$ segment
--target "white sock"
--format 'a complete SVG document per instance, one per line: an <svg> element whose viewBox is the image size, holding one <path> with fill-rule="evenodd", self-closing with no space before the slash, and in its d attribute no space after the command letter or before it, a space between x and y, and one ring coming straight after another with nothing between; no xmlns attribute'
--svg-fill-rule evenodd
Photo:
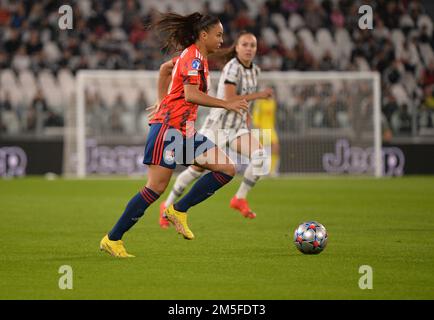
<svg viewBox="0 0 434 320"><path fill-rule="evenodd" d="M253 175L253 167L251 163L250 163L246 169L244 173L244 178L235 196L239 199L245 199L247 196L247 194L250 190L256 183L259 179L260 177L256 175Z"/></svg>
<svg viewBox="0 0 434 320"><path fill-rule="evenodd" d="M165 202L165 206L168 207L173 204L176 200L178 198L182 195L185 189L189 184L202 175L202 172L199 172L195 170L190 167L188 167L188 168L179 174L166 201Z"/></svg>

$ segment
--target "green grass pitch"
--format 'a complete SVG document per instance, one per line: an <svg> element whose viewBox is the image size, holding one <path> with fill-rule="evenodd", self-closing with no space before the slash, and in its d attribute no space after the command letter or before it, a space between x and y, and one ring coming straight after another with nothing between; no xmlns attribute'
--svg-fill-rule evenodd
<svg viewBox="0 0 434 320"><path fill-rule="evenodd" d="M128 251L136 255L134 259L115 259L99 250L99 241L117 220L131 196L145 183L140 179L58 180L50 181L39 178L0 180L0 299L434 299L434 177L412 177L377 180L373 178L314 178L296 178L262 179L248 197L258 216L253 220L247 220L228 207L229 199L237 189L240 179L236 179L205 202L191 209L188 222L196 237L193 241L185 241L174 229L162 230L158 224L158 204L163 197L147 211L145 215L124 238ZM307 220L317 220L325 225L329 234L328 247L318 256L305 256L298 252L292 242L293 231L298 224ZM373 270L373 290L361 290L358 285L360 265L370 265ZM57 273L61 265L70 265L73 270L73 290L60 290L58 284L61 274Z"/></svg>

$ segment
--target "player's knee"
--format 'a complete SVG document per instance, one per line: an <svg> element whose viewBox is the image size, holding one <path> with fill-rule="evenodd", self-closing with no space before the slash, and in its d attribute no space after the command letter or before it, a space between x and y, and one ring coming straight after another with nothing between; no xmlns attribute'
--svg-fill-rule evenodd
<svg viewBox="0 0 434 320"><path fill-rule="evenodd" d="M253 167L254 171L254 174L258 176L265 175L266 175L268 170L267 169L268 157L269 157L265 149L261 148L263 149L258 149L253 152L251 156L251 163Z"/></svg>
<svg viewBox="0 0 434 320"><path fill-rule="evenodd" d="M160 195L164 192L167 186L167 183L159 182L152 182L154 183L149 183L145 186L150 189L156 193Z"/></svg>

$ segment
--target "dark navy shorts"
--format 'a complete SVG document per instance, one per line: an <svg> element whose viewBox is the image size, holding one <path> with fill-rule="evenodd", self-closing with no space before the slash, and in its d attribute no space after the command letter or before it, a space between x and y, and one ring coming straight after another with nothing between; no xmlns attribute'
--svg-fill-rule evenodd
<svg viewBox="0 0 434 320"><path fill-rule="evenodd" d="M149 165L159 165L171 169L175 169L177 164L181 164L187 166L194 164L194 159L205 152L212 149L216 146L212 141L205 136L197 132L191 137L187 138L179 130L162 123L154 123L150 125L150 129L147 137L143 163Z"/></svg>

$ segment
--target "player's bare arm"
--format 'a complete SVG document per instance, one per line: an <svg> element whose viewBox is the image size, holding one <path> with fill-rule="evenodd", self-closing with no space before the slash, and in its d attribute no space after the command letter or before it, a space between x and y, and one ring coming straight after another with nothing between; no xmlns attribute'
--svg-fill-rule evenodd
<svg viewBox="0 0 434 320"><path fill-rule="evenodd" d="M159 70L158 87L158 104L164 99L168 92L168 89L171 81L171 77L172 71L174 67L174 63L172 59L170 60L165 62L161 65Z"/></svg>
<svg viewBox="0 0 434 320"><path fill-rule="evenodd" d="M245 110L246 112L248 109L248 102L244 99L232 99L224 100L212 97L203 92L200 91L198 85L185 85L184 88L186 101L204 106L209 107L223 108L229 111L234 111L241 114L241 111Z"/></svg>
<svg viewBox="0 0 434 320"><path fill-rule="evenodd" d="M161 102L165 97L167 95L169 86L171 81L171 75L174 65L172 58L171 60L164 62L160 67L159 71L159 75L157 84L158 90L158 96L157 100L154 105L148 107L146 110L149 111L148 118L152 118L154 114L158 111L159 106Z"/></svg>
<svg viewBox="0 0 434 320"><path fill-rule="evenodd" d="M273 96L273 89L269 88L267 88L261 91L245 95L237 95L236 89L236 85L230 83L226 83L225 86L225 95L226 99L244 99L247 101L252 101L258 99L264 99L269 98Z"/></svg>

